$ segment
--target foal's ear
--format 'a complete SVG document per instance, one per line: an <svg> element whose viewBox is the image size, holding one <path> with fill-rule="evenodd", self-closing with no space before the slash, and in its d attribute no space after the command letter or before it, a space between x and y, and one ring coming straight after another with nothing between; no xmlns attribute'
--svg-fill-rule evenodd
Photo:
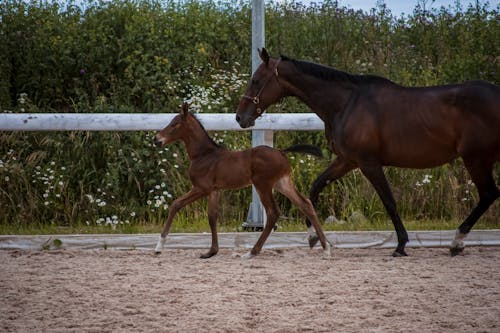
<svg viewBox="0 0 500 333"><path fill-rule="evenodd" d="M182 107L180 112L180 116L181 115L183 119L185 119L189 112L189 104L187 102L183 102Z"/></svg>
<svg viewBox="0 0 500 333"><path fill-rule="evenodd" d="M258 49L259 55L262 61L268 66L270 57L265 48L261 48L263 49Z"/></svg>

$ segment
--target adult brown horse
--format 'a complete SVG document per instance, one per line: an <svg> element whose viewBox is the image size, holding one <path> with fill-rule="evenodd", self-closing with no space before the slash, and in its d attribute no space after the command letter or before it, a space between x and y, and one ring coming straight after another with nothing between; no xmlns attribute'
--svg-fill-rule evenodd
<svg viewBox="0 0 500 333"><path fill-rule="evenodd" d="M155 145L160 146L179 140L184 142L191 164L189 170L189 176L193 186L190 191L174 201L170 207L168 217L156 248L156 253L160 253L166 241L167 235L176 213L183 207L197 200L208 196L208 218L212 236L212 243L209 251L200 257L208 258L218 253L218 241L216 224L218 215L218 191L225 189L235 189L244 187L254 184L266 212L267 222L261 235L252 249L244 258L250 258L258 254L279 217L279 212L271 191L275 189L290 199L306 216L312 222L323 248L323 257L330 257L330 248L311 202L296 190L291 179L291 168L284 152L298 152L321 155L310 146L304 145L297 145L280 151L267 146L260 146L242 151L230 151L216 144L209 136L197 118L188 112L188 104L184 103L180 113L162 130L155 136Z"/></svg>
<svg viewBox="0 0 500 333"><path fill-rule="evenodd" d="M479 193L479 203L459 227L456 236L451 245L451 254L455 255L464 250L463 240L480 217L500 195L493 176L493 165L500 160L500 87L486 82L473 81L462 84L415 88L403 87L381 77L369 75L352 75L329 67L285 57L270 58L266 50L258 51L263 62L253 75L246 92L239 103L236 119L242 128L253 126L256 119L272 104L287 96L294 96L309 106L324 121L326 137L337 158L314 182L310 194L311 201L316 205L320 191L330 182L338 179L358 167L375 188L393 222L397 234L398 244L393 256L406 256L405 246L408 241L408 235L398 214L394 198L383 171L383 166L393 166L407 168L429 168L438 166L461 157Z"/></svg>

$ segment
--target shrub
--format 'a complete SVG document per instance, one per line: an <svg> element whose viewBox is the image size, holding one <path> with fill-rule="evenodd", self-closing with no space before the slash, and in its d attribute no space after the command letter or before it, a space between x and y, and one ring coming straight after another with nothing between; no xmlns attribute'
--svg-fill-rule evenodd
<svg viewBox="0 0 500 333"><path fill-rule="evenodd" d="M234 112L250 70L251 9L246 1L162 1L148 0L126 1L35 1L5 0L0 3L0 112L176 112L181 101L190 100L196 112ZM151 145L152 133L140 132L93 133L85 132L42 133L4 133L0 134L0 222L23 224L33 223L67 225L86 223L93 225L112 225L162 222L171 200L189 188L186 172L188 164L184 149L177 145L158 150ZM347 9L334 0L307 6L293 2L269 2L266 6L266 40L271 54L283 54L329 65L351 72L383 75L402 85L425 85L451 83L472 79L484 79L498 84L499 24L498 9L486 4L427 11L419 6L407 17L394 17L382 2L369 13ZM463 219L478 199L461 162L432 170L405 170L388 168L386 172L394 190L401 214L408 219ZM319 211L322 218L334 213L342 219L359 210L373 220L388 219L380 201L364 177L355 170L321 195ZM329 161L291 155L290 160L294 170L294 178L301 192L307 193L313 180ZM244 219L250 199L250 191L224 192L221 202L222 220ZM293 133L276 133L276 147L284 147L296 143L314 143L328 151L322 132L297 132ZM250 146L250 134L218 132L211 134L232 150ZM309 112L306 106L293 99L287 99L272 109L294 112ZM278 202L285 215L298 216L298 211L281 197ZM495 222L499 219L497 203L482 220ZM190 214L205 218L205 205L200 202Z"/></svg>

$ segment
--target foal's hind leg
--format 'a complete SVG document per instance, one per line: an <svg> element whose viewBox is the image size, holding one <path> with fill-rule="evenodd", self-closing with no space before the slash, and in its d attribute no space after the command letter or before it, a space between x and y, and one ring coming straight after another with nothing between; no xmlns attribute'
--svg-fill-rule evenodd
<svg viewBox="0 0 500 333"><path fill-rule="evenodd" d="M206 259L211 257L218 253L219 248L218 245L217 227L218 209L218 192L214 191L209 194L208 200L208 218L211 231L211 236L212 240L211 247L207 253L201 255L200 258Z"/></svg>
<svg viewBox="0 0 500 333"><path fill-rule="evenodd" d="M259 185L254 183L256 189L259 195L261 201L265 209L267 218L266 223L262 232L259 238L254 246L249 253L245 254L242 258L248 259L253 257L259 254L264 244L276 223L279 217L279 210L273 197L272 192L272 188L268 185Z"/></svg>
<svg viewBox="0 0 500 333"><path fill-rule="evenodd" d="M485 163L483 161L471 158L472 159L464 159L465 165L471 177L477 188L480 200L477 205L465 220L459 227L456 233L455 239L451 242L450 253L453 257L454 256L462 252L465 246L463 240L467 235L478 220L495 200L500 196L500 192L496 185L492 174L493 162Z"/></svg>
<svg viewBox="0 0 500 333"><path fill-rule="evenodd" d="M278 191L284 195L301 210L301 212L305 214L316 230L317 236L323 248L323 257L328 258L331 254L331 245L326 238L312 203L296 190L289 176L289 174L278 181L275 187Z"/></svg>
<svg viewBox="0 0 500 333"><path fill-rule="evenodd" d="M317 206L319 195L326 186L332 182L342 177L347 173L355 168L355 165L352 164L339 157L337 157L330 166L319 175L313 183L311 188L309 197L311 202L314 207L318 207ZM318 237L312 229L310 219L306 217L306 224L308 229L309 239L309 244L312 249L315 246L319 239Z"/></svg>

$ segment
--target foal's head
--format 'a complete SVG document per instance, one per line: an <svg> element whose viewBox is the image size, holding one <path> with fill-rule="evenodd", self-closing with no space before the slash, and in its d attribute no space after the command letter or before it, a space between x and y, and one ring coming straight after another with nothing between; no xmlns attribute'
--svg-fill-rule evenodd
<svg viewBox="0 0 500 333"><path fill-rule="evenodd" d="M280 86L279 79L278 66L281 60L270 58L265 48L258 51L263 62L254 73L245 92L240 101L236 114L236 120L243 129L255 125L255 119L262 115L266 108L278 101L283 97L284 89Z"/></svg>
<svg viewBox="0 0 500 333"><path fill-rule="evenodd" d="M175 116L169 124L163 129L157 133L154 139L154 144L159 147L173 142L182 139L188 135L189 135L188 125L190 114L188 110L188 103L184 102L181 109L179 115Z"/></svg>

